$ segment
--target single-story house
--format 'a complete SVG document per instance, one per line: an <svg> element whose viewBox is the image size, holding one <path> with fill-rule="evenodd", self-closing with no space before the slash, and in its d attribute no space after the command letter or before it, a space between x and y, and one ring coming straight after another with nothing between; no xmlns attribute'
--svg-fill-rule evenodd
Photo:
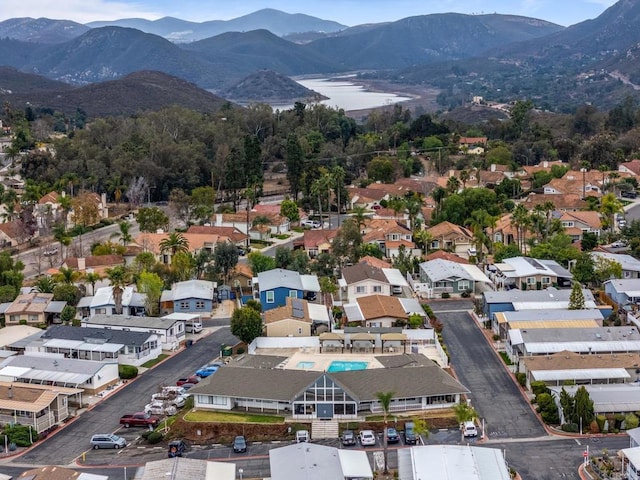
<svg viewBox="0 0 640 480"><path fill-rule="evenodd" d="M627 383L620 384L567 385L549 388L556 403L561 421L563 418L563 414L559 399L563 387L570 395L575 395L578 388L583 387L588 391L590 399L593 401L594 412L596 415L613 414L624 414L637 412L640 408L640 389L637 384ZM614 429L613 425L609 425L609 428Z"/></svg>
<svg viewBox="0 0 640 480"><path fill-rule="evenodd" d="M58 325L49 328L26 346L24 352L28 354L34 352L44 352L54 354L62 354L66 358L99 361L116 361L121 364L134 365L139 366L148 361L156 359L162 352L158 337L155 333L99 329L85 329L78 327Z"/></svg>
<svg viewBox="0 0 640 480"><path fill-rule="evenodd" d="M563 351L549 355L524 357L520 363L525 367L521 371L527 375L527 387L530 388L531 382L540 381L550 386L561 386L569 384L581 385L600 384L611 384L636 382L640 380L640 374L636 373L640 360L640 354L583 354L567 351Z"/></svg>
<svg viewBox="0 0 640 480"><path fill-rule="evenodd" d="M35 334L41 335L44 331L42 329L26 325L14 325L10 326L6 326L0 330L0 349L11 349L11 345L30 337Z"/></svg>
<svg viewBox="0 0 640 480"><path fill-rule="evenodd" d="M182 320L168 317L149 317L118 315L111 315L99 314L91 317L86 317L82 319L82 327L140 332L153 333L158 335L158 340L163 350L173 350L177 348L180 343L186 339L185 320Z"/></svg>
<svg viewBox="0 0 640 480"><path fill-rule="evenodd" d="M627 461L622 464L626 466L624 472L627 480L640 480L640 447L635 447L631 448L623 449L619 451Z"/></svg>
<svg viewBox="0 0 640 480"><path fill-rule="evenodd" d="M392 296L378 295L371 295L369 296L356 298L355 302L343 305L346 317L345 321L349 323L356 322L367 327L394 327L397 321L407 323L411 315L417 314L424 318L426 315L419 302L414 298L401 298Z"/></svg>
<svg viewBox="0 0 640 480"><path fill-rule="evenodd" d="M637 279L612 279L604 282L605 294L619 306L623 306L627 304L640 304L640 279Z"/></svg>
<svg viewBox="0 0 640 480"><path fill-rule="evenodd" d="M0 401L2 405L0 412L0 424L8 424L17 423L33 427L37 433L41 433L61 424L70 417L69 403L81 403L82 389L8 381L0 381Z"/></svg>
<svg viewBox="0 0 640 480"><path fill-rule="evenodd" d="M507 337L506 351L512 362L517 363L524 357L538 355L548 355L562 351L570 351L582 354L631 354L640 353L640 334L637 327L604 327L579 329L573 328L555 328L522 330L518 329L509 330Z"/></svg>
<svg viewBox="0 0 640 480"><path fill-rule="evenodd" d="M526 290L524 291L517 289L506 291L487 291L483 293L483 311L492 321L496 312L527 310L558 309L568 309L571 290L567 289L559 290L553 286L542 290ZM585 301L585 306L588 310L597 308L593 294L588 288L582 290Z"/></svg>
<svg viewBox="0 0 640 480"><path fill-rule="evenodd" d="M500 335L501 339L505 339L508 331L512 329L561 328L591 328L602 327L604 318L599 309L568 310L562 309L544 309L542 310L531 310L500 312L495 313L492 320L492 328L495 333Z"/></svg>
<svg viewBox="0 0 640 480"><path fill-rule="evenodd" d="M0 364L0 381L11 382L21 382L34 384L53 385L63 387L83 389L86 394L95 394L113 385L117 384L119 380L118 365L117 361L101 362L66 358L62 355L45 355L41 353L37 355L17 355L10 357Z"/></svg>
<svg viewBox="0 0 640 480"><path fill-rule="evenodd" d="M401 448L397 450L398 458L399 478L403 480L419 480L423 479L436 480L507 480L511 478L509 469L501 449L466 445L427 445L425 446L413 446L409 448Z"/></svg>
<svg viewBox="0 0 640 480"><path fill-rule="evenodd" d="M188 281L177 282L173 284L171 290L164 290L161 295L160 302L161 313L165 314L174 312L181 313L197 313L204 317L210 317L213 307L216 285L214 282L203 280L186 280Z"/></svg>
<svg viewBox="0 0 640 480"><path fill-rule="evenodd" d="M413 287L416 292L423 292L430 296L438 296L443 293L456 294L460 294L464 292L474 293L478 292L478 286L484 283L489 284L492 282L477 266L443 259L435 259L420 264L419 277L418 282L414 283Z"/></svg>
<svg viewBox="0 0 640 480"><path fill-rule="evenodd" d="M146 464L141 468L142 472L141 476L135 475L140 480L155 480L167 478L167 472L171 472L171 480L236 480L236 467L235 463L229 462L209 461L211 460L178 457L164 459L146 462Z"/></svg>
<svg viewBox="0 0 640 480"><path fill-rule="evenodd" d="M294 298L288 297L286 306L279 307L263 312L265 336L270 337L307 337L316 333L319 326L324 325L327 331L330 327L330 319L328 311L324 305L311 303L303 299Z"/></svg>
<svg viewBox="0 0 640 480"><path fill-rule="evenodd" d="M97 288L94 295L91 299L89 308L90 312L90 316L101 315L111 315L116 314L115 310L116 306L115 300L113 294L113 286ZM122 315L132 316L143 315L146 313L145 305L146 303L146 294L137 292L135 286L125 286L122 292Z"/></svg>
<svg viewBox="0 0 640 480"><path fill-rule="evenodd" d="M13 477L17 480L55 480L62 479L85 480L109 480L108 476L92 473L82 472L68 468L59 466L45 466L24 471L19 477Z"/></svg>
<svg viewBox="0 0 640 480"><path fill-rule="evenodd" d="M600 259L604 259L617 262L622 266L622 279L640 279L640 260L628 254L620 254L601 251L594 251L590 253L595 263Z"/></svg>
<svg viewBox="0 0 640 480"><path fill-rule="evenodd" d="M270 480L312 479L351 480L373 480L374 476L366 452L359 450L350 450L304 442L272 449L269 451L270 473Z"/></svg>
<svg viewBox="0 0 640 480"><path fill-rule="evenodd" d="M230 279L229 283L233 288L240 289L243 295L247 294L251 294L252 290L253 273L251 269L248 264L242 263L238 263L233 269L230 274Z"/></svg>
<svg viewBox="0 0 640 480"><path fill-rule="evenodd" d="M494 264L491 269L493 276L493 280L498 288L516 288L522 290L540 290L548 287L557 286L571 286L571 282L573 275L567 270L556 262L552 260L535 259L530 257L514 257L505 259L500 263Z"/></svg>
<svg viewBox="0 0 640 480"><path fill-rule="evenodd" d="M54 323L60 323L60 314L66 305L66 301L53 301L53 294L35 292L18 295L14 301L9 303L0 304L0 313L5 315L5 324L8 326L21 324L21 322L30 325L46 325Z"/></svg>
<svg viewBox="0 0 640 480"><path fill-rule="evenodd" d="M275 269L258 273L258 275L253 281L254 297L260 301L263 311L286 305L286 297L298 298L303 299L306 292L320 292L320 286L317 276L313 275L304 275L294 271L282 269Z"/></svg>
<svg viewBox="0 0 640 480"><path fill-rule="evenodd" d="M227 366L218 369L216 373L189 390L194 399L194 407L200 410L242 410L280 412L291 412L294 419L354 419L366 413L380 413L384 410L377 396L381 385L395 394L389 406L391 412L396 412L450 408L457 404L469 391L454 378L430 360L423 365L392 368L377 368L329 373L325 372L271 368L255 368Z"/></svg>

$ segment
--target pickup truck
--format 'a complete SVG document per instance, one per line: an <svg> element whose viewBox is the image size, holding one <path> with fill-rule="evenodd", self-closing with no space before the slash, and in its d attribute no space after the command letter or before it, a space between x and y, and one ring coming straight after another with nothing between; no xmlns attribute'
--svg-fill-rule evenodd
<svg viewBox="0 0 640 480"><path fill-rule="evenodd" d="M159 418L144 412L138 412L136 413L123 415L120 419L120 424L127 428L132 426L137 427L146 427L150 426L155 427L159 422Z"/></svg>

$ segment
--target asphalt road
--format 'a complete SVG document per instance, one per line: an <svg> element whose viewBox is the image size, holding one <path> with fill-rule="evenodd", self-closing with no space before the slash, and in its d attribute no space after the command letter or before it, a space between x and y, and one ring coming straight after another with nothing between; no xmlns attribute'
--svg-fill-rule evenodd
<svg viewBox="0 0 640 480"><path fill-rule="evenodd" d="M157 392L161 385L172 385L177 378L191 374L198 368L219 355L221 344L234 344L238 341L231 334L228 328L223 328L210 335L202 338L190 347L174 355L109 396L103 401L84 413L48 439L24 455L16 459L16 463L26 463L40 465L66 465L71 463L89 448L89 438L96 433L110 433L119 429L119 419L121 415L142 410L150 400L151 394Z"/></svg>
<svg viewBox="0 0 640 480"><path fill-rule="evenodd" d="M480 329L468 313L464 312L440 313L436 314L444 326L442 335L452 359L451 363L460 381L472 392L469 396L471 403L485 423L485 433L489 439L504 438L527 438L545 436L546 432L531 409L530 405L522 395L500 358L486 340Z"/></svg>

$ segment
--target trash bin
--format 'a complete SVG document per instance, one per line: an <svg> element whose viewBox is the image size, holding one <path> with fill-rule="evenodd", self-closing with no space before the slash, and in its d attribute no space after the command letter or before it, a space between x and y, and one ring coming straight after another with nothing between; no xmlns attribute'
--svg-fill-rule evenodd
<svg viewBox="0 0 640 480"><path fill-rule="evenodd" d="M222 350L222 356L225 357L232 356L233 352L233 350L231 346L224 346Z"/></svg>
<svg viewBox="0 0 640 480"><path fill-rule="evenodd" d="M193 344L193 340L189 340L191 339L187 340L186 341L186 347L188 348L192 346Z"/></svg>

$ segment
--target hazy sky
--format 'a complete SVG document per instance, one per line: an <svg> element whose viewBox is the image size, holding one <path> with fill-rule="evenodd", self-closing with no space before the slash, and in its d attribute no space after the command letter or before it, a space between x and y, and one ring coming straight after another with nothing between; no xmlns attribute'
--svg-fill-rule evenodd
<svg viewBox="0 0 640 480"><path fill-rule="evenodd" d="M61 19L67 19L82 23L98 20L111 20L125 18L146 18L151 20L167 16L198 22L210 20L226 20L247 14L263 8L273 8L289 13L303 13L328 20L333 20L349 26L358 24L391 21L410 16L449 12L470 14L493 13L522 15L542 19L566 26L597 17L616 0L305 0L301 1L285 0L90 0L1 0L0 20L22 17Z"/></svg>

